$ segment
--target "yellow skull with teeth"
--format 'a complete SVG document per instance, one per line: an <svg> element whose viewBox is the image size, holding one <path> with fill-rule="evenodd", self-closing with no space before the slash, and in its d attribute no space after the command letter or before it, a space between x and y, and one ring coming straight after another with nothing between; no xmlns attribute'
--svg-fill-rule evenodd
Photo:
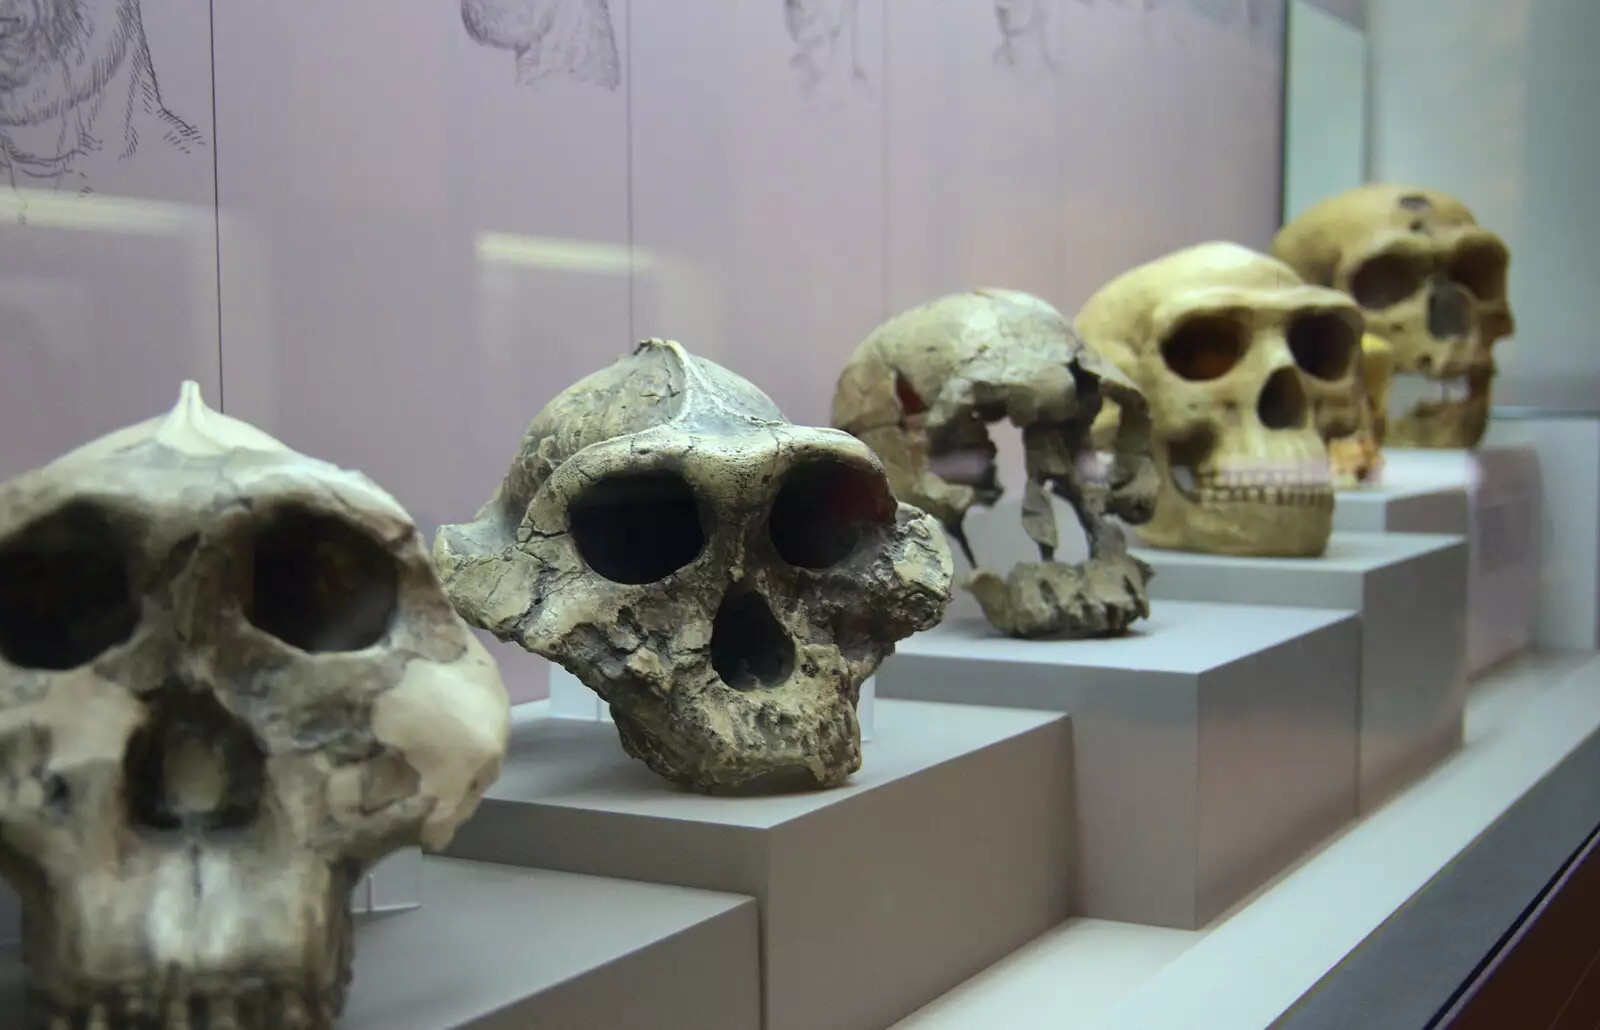
<svg viewBox="0 0 1600 1030"><path fill-rule="evenodd" d="M1079 314L1076 327L1089 343L1132 379L1150 402L1154 450L1161 486L1153 518L1133 531L1151 546L1227 554L1301 556L1321 554L1331 533L1333 499L1326 440L1354 433L1360 423L1359 350L1363 319L1347 295L1305 283L1285 264L1232 243L1210 243L1182 250L1122 274L1091 297Z"/></svg>

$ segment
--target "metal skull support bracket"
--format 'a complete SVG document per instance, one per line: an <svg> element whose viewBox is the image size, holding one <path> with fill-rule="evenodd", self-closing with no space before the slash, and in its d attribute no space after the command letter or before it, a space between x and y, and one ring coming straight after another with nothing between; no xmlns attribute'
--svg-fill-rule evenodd
<svg viewBox="0 0 1600 1030"><path fill-rule="evenodd" d="M1107 516L1138 524L1151 516L1156 487L1145 400L1123 374L1086 349L1064 317L1042 300L1018 291L980 290L946 296L900 314L875 330L857 349L839 379L833 405L833 423L869 444L885 464L897 497L937 517L974 569L964 585L976 596L992 626L1018 637L1118 634L1147 613L1148 565L1127 553L1123 533ZM1005 578L979 565L962 527L973 505L991 506L1001 495L989 425L1007 419L1022 430L1027 478L1022 504L1022 526L1040 550L1040 563L1018 563ZM1088 538L1089 560L1077 566L1054 562L1058 538L1051 493L1072 504ZM1117 401L1125 415L1106 464L1089 445L1089 431L1105 397Z"/></svg>
<svg viewBox="0 0 1600 1030"><path fill-rule="evenodd" d="M1350 299L1337 291L1306 285L1283 263L1234 243L1211 243L1183 249L1124 273L1097 291L1080 310L1075 324L1087 341L1132 378L1149 401L1160 490L1154 516L1135 530L1143 541L1158 547L1237 555L1313 556L1324 552L1331 534L1334 499L1325 440L1352 434L1360 423L1359 342L1364 321Z"/></svg>
<svg viewBox="0 0 1600 1030"><path fill-rule="evenodd" d="M1480 227L1470 210L1456 198L1431 189L1373 183L1317 203L1286 225L1273 243L1273 254L1291 266L1309 283L1335 288L1352 296L1365 315L1368 328L1392 345L1394 372L1432 382L1439 393L1388 420L1387 441L1391 446L1417 448L1472 448L1481 441L1489 422L1495 343L1515 330L1507 289L1510 254L1502 238Z"/></svg>
<svg viewBox="0 0 1600 1030"><path fill-rule="evenodd" d="M562 665L607 701L625 750L667 779L707 793L754 793L826 787L843 783L861 764L860 729L855 710L861 684L899 640L938 623L948 603L952 560L936 524L914 508L896 504L877 458L844 432L792 425L756 386L672 342L649 339L628 356L568 388L534 418L502 484L471 524L442 527L435 542L435 560L456 607L469 621Z"/></svg>
<svg viewBox="0 0 1600 1030"><path fill-rule="evenodd" d="M0 870L22 896L29 1003L41 1026L195 1026L319 1030L334 1024L352 971L351 889L383 855L409 844L443 847L496 776L506 745L510 712L497 669L445 598L419 534L399 504L364 477L303 456L245 424L208 410L190 382L172 413L101 439L0 487Z"/></svg>

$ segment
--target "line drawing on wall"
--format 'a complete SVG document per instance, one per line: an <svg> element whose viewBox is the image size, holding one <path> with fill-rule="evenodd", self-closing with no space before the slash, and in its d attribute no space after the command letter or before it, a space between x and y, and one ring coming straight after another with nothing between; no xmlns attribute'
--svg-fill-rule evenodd
<svg viewBox="0 0 1600 1030"><path fill-rule="evenodd" d="M609 0L461 0L461 16L467 32L474 41L486 47L511 50L515 53L517 84L532 87L554 76L565 76L574 81L612 91L620 88L622 72Z"/></svg>
<svg viewBox="0 0 1600 1030"><path fill-rule="evenodd" d="M1048 26L1050 0L994 0L994 12L1002 41L993 54L993 63L1019 71L1029 70L1040 64L1049 72L1057 70L1057 62L1051 53Z"/></svg>
<svg viewBox="0 0 1600 1030"><path fill-rule="evenodd" d="M114 187L119 163L165 156L187 157L203 150L207 143L201 131L164 106L137 0L0 0L0 166L13 189L85 194ZM18 220L26 222L25 208Z"/></svg>
<svg viewBox="0 0 1600 1030"><path fill-rule="evenodd" d="M859 0L839 0L836 7L825 0L783 0L786 30L798 48L788 63L799 75L802 87L808 91L815 89L829 76L839 59L842 48L848 61L851 81L859 87L868 87L869 81L860 59Z"/></svg>

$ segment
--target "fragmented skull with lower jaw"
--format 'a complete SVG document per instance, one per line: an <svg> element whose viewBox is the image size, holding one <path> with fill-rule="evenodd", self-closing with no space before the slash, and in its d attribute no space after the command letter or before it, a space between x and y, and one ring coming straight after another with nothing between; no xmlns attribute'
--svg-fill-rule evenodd
<svg viewBox="0 0 1600 1030"><path fill-rule="evenodd" d="M497 774L509 731L507 699L493 662L447 603L418 532L396 502L364 477L297 454L253 427L207 410L191 382L170 415L113 434L0 487L0 870L22 895L29 1002L41 1025L53 1027L217 1027L313 1030L330 1027L342 1006L352 958L351 889L382 856L408 844L443 847Z"/></svg>
<svg viewBox="0 0 1600 1030"><path fill-rule="evenodd" d="M1334 290L1306 285L1282 263L1233 243L1210 243L1182 250L1121 275L1090 298L1075 321L1084 338L1134 380L1150 404L1160 491L1153 518L1135 530L1145 542L1160 547L1239 555L1309 556L1323 553L1331 533L1334 501L1325 440L1354 433L1361 420L1357 354L1364 321L1350 299Z"/></svg>
<svg viewBox="0 0 1600 1030"><path fill-rule="evenodd" d="M1107 515L1138 523L1150 517L1156 489L1144 399L1122 374L1084 347L1065 318L1044 301L1019 291L981 290L946 296L898 315L874 331L857 350L840 377L834 400L832 423L864 440L883 459L898 498L936 515L975 569L966 583L995 627L1018 636L1115 634L1147 614L1148 566L1127 553L1122 531ZM964 531L964 519L973 505L992 505L1001 494L989 425L1007 419L1022 429L1027 478L1022 504L1024 529L1039 548L1041 562L1018 564L1005 579L979 565ZM1053 561L1058 542L1051 493L1072 504L1088 538L1089 561L1075 566ZM1088 435L1105 396L1116 400L1126 416L1105 462L1096 455Z"/></svg>
<svg viewBox="0 0 1600 1030"><path fill-rule="evenodd" d="M1371 184L1319 202L1286 225L1274 242L1272 251L1310 283L1335 288L1352 296L1365 315L1369 329L1392 344L1396 373L1432 383L1438 396L1421 398L1409 412L1392 412L1386 437L1393 447L1472 448L1480 442L1488 425L1495 365L1492 350L1497 341L1515 331L1507 290L1510 254L1502 238L1480 227L1469 209L1457 199L1435 190L1389 184ZM1393 394L1396 401L1405 400L1400 379Z"/></svg>
<svg viewBox="0 0 1600 1030"><path fill-rule="evenodd" d="M861 753L856 707L861 684L899 640L938 623L948 603L952 561L936 522L893 498L880 463L864 445L843 432L792 425L756 386L671 342L650 339L612 366L588 376L557 397L532 421L503 483L471 524L442 527L435 542L435 560L456 607L469 621L559 663L608 701L625 750L671 781L708 793L770 792L841 785L860 765Z"/></svg>

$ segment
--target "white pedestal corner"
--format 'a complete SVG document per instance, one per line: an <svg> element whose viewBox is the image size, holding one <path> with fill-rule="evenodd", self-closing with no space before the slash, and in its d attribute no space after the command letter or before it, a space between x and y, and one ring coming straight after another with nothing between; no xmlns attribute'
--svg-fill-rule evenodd
<svg viewBox="0 0 1600 1030"><path fill-rule="evenodd" d="M760 903L765 1030L881 1030L1068 917L1069 873L1067 814L1071 807L1070 731L1060 714L885 701L878 703L879 739L864 746L862 768L845 787L794 795L735 798L701 796L677 789L622 752L610 725L550 716L548 701L515 708L511 747L501 778L447 849L453 857L751 895Z"/></svg>
<svg viewBox="0 0 1600 1030"><path fill-rule="evenodd" d="M1600 534L1595 527L1600 526L1600 415L1585 413L1547 413L1521 409L1496 409L1486 440L1494 447L1530 449L1537 456L1541 506L1537 518L1537 567L1534 578L1537 590L1532 629L1533 640L1545 648L1600 650Z"/></svg>
<svg viewBox="0 0 1600 1030"><path fill-rule="evenodd" d="M1000 635L979 618L954 619L906 641L878 672L884 698L913 698L977 706L999 705L1071 713L1073 744L1073 912L1079 916L1194 930L1208 922L1356 816L1359 626L1353 613L1168 601L1154 605L1151 618L1122 638L1069 641L1020 640Z"/></svg>
<svg viewBox="0 0 1600 1030"><path fill-rule="evenodd" d="M1160 550L1138 551L1157 571L1151 583L1152 609L1169 599L1354 611L1361 616L1358 793L1361 812L1371 810L1460 746L1466 690L1469 561L1466 541L1458 535L1335 533L1326 554L1315 559L1245 558Z"/></svg>

